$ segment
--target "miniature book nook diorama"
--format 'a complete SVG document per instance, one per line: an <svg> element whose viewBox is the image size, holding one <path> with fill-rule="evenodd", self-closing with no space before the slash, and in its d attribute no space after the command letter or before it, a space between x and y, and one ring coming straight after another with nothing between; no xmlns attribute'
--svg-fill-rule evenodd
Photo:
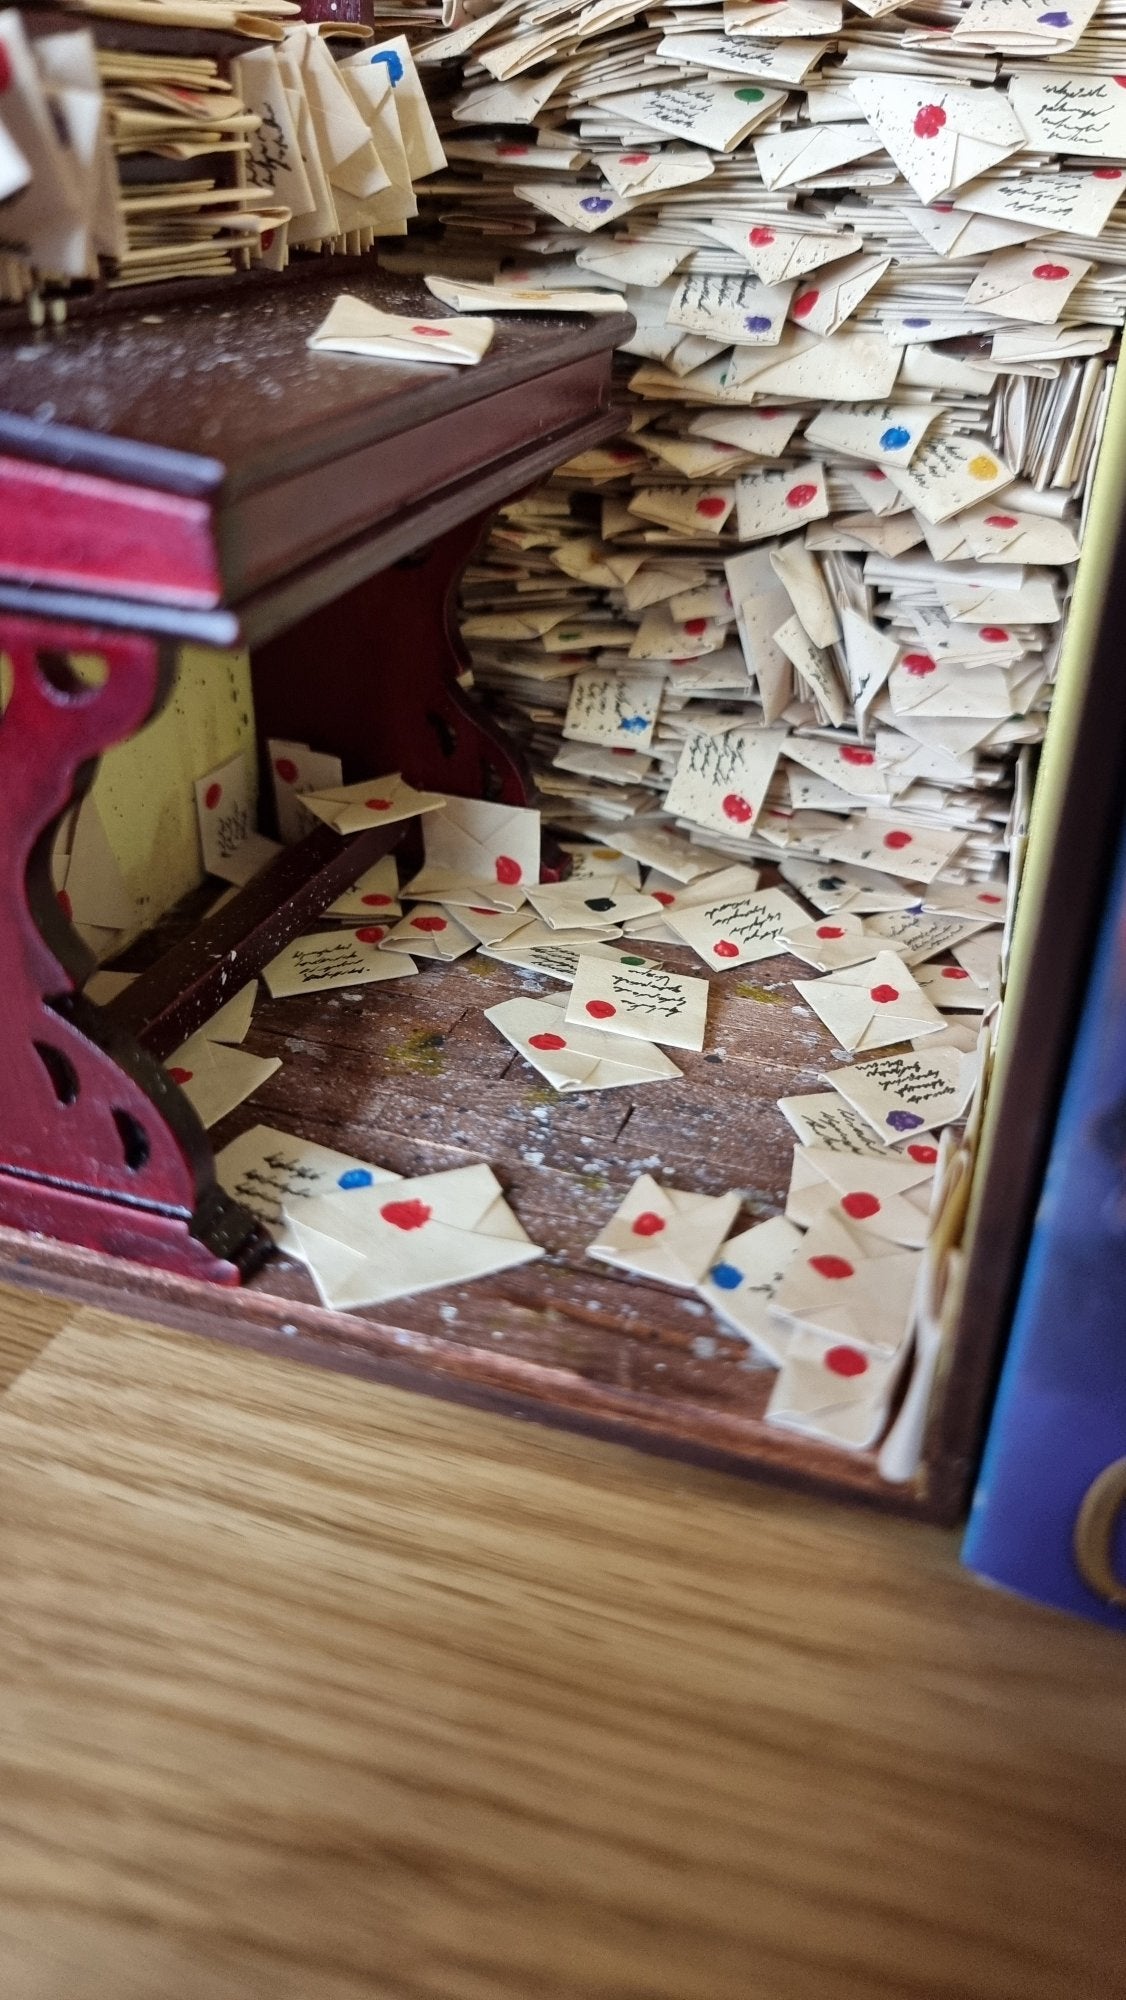
<svg viewBox="0 0 1126 2000"><path fill-rule="evenodd" d="M0 1088L0 1276L413 1387L946 1520L964 1508L1034 1210L1096 909L1117 781L1099 750L1122 714L1107 661L1123 414L1111 396L1126 298L1126 105L1117 15L1004 0L518 0L297 6L294 0L76 0L0 12L0 841L8 1038Z"/></svg>

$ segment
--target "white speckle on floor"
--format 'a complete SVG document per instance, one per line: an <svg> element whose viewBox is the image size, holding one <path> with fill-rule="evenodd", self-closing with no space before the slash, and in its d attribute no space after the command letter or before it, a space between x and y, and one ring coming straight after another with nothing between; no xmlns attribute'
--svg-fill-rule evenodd
<svg viewBox="0 0 1126 2000"><path fill-rule="evenodd" d="M702 1360L709 1360L714 1358L716 1353L716 1341L712 1336L700 1335L694 1338L692 1342L692 1351L695 1357Z"/></svg>

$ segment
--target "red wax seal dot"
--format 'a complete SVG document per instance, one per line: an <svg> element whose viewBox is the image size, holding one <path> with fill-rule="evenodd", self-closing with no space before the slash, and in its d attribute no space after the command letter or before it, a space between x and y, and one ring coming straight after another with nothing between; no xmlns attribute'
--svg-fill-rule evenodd
<svg viewBox="0 0 1126 2000"><path fill-rule="evenodd" d="M692 636L701 636L707 629L707 619L700 617L691 619L685 622L684 627L685 633Z"/></svg>
<svg viewBox="0 0 1126 2000"><path fill-rule="evenodd" d="M514 157L526 155L531 149L526 145L512 143L510 144L497 144L496 153L498 157Z"/></svg>
<svg viewBox="0 0 1126 2000"><path fill-rule="evenodd" d="M593 1019L605 1019L615 1016L617 1009L613 1004L607 1001L596 999L586 1003L586 1011Z"/></svg>
<svg viewBox="0 0 1126 2000"><path fill-rule="evenodd" d="M939 105L928 104L920 108L914 119L914 131L919 138L935 138L946 124L947 118L945 110Z"/></svg>
<svg viewBox="0 0 1126 2000"><path fill-rule="evenodd" d="M762 226L756 226L750 230L748 239L751 245L757 247L763 247L773 244L775 240L775 234L772 229Z"/></svg>
<svg viewBox="0 0 1126 2000"><path fill-rule="evenodd" d="M903 656L902 664L909 673L917 677L923 677L937 670L937 662L927 653L911 652Z"/></svg>
<svg viewBox="0 0 1126 2000"><path fill-rule="evenodd" d="M1092 177L1112 181L1122 178L1122 170L1111 167L1099 167L1092 170Z"/></svg>
<svg viewBox="0 0 1126 2000"><path fill-rule="evenodd" d="M933 1145L921 1143L915 1143L907 1147L907 1153L917 1164L931 1165L938 1161L938 1149Z"/></svg>
<svg viewBox="0 0 1126 2000"><path fill-rule="evenodd" d="M194 1072L181 1067L174 1067L169 1069L168 1074L177 1085L183 1085L192 1079Z"/></svg>
<svg viewBox="0 0 1126 2000"><path fill-rule="evenodd" d="M1045 262L1033 268L1033 276L1038 279L1046 281L1057 281L1067 278L1070 274L1069 267L1049 262Z"/></svg>
<svg viewBox="0 0 1126 2000"><path fill-rule="evenodd" d="M820 1275L829 1280L843 1280L854 1276L854 1268L845 1258L831 1254L821 1254L808 1259L810 1266Z"/></svg>
<svg viewBox="0 0 1126 2000"><path fill-rule="evenodd" d="M900 830L893 830L884 837L884 845L890 849L895 850L903 849L911 843L912 837L908 832Z"/></svg>
<svg viewBox="0 0 1126 2000"><path fill-rule="evenodd" d="M65 890L57 891L57 902L64 915L70 920L73 916L73 907L71 899Z"/></svg>
<svg viewBox="0 0 1126 2000"><path fill-rule="evenodd" d="M846 1378L860 1376L867 1372L869 1364L867 1358L857 1349L841 1345L829 1349L824 1356L824 1365L830 1372Z"/></svg>
<svg viewBox="0 0 1126 2000"><path fill-rule="evenodd" d="M432 1211L428 1205L419 1199L408 1199L400 1201L391 1201L382 1206L380 1210L381 1218L391 1225L404 1231L411 1231L422 1227L429 1221Z"/></svg>
<svg viewBox="0 0 1126 2000"><path fill-rule="evenodd" d="M647 1211L637 1215L632 1224L633 1233L646 1237L656 1235L663 1231L666 1225L664 1219L654 1212Z"/></svg>
<svg viewBox="0 0 1126 2000"><path fill-rule="evenodd" d="M696 503L696 512L705 518L715 518L724 513L727 505L726 501L718 496L705 496Z"/></svg>
<svg viewBox="0 0 1126 2000"><path fill-rule="evenodd" d="M617 746L611 746L611 755L622 758L633 758L637 753L631 749Z"/></svg>
<svg viewBox="0 0 1126 2000"><path fill-rule="evenodd" d="M638 152L619 155L619 163L628 165L643 164L649 162L650 156L647 152Z"/></svg>
<svg viewBox="0 0 1126 2000"><path fill-rule="evenodd" d="M386 926L376 926L364 927L356 930L355 936L358 941L376 943L382 941L388 934Z"/></svg>
<svg viewBox="0 0 1126 2000"><path fill-rule="evenodd" d="M841 1207L851 1218L859 1220L867 1219L879 1213L881 1206L880 1200L870 1193L863 1191L849 1192L842 1198Z"/></svg>
<svg viewBox="0 0 1126 2000"><path fill-rule="evenodd" d="M529 1046L544 1051L564 1049L567 1045L565 1038L557 1034L549 1032L545 1032L529 1037Z"/></svg>
<svg viewBox="0 0 1126 2000"><path fill-rule="evenodd" d="M794 317L805 317L811 311L818 301L820 296L819 290L812 289L803 293L793 301L791 311Z"/></svg>
<svg viewBox="0 0 1126 2000"><path fill-rule="evenodd" d="M6 50L0 45L0 93L6 92L11 82L12 74L11 62Z"/></svg>
<svg viewBox="0 0 1126 2000"><path fill-rule="evenodd" d="M390 810L393 803L391 799L383 797L370 797L364 801L365 809L381 812Z"/></svg>
<svg viewBox="0 0 1126 2000"><path fill-rule="evenodd" d="M988 625L980 628L980 635L983 640L992 643L1006 643L1009 639L1010 635L1007 629L999 626Z"/></svg>
<svg viewBox="0 0 1126 2000"><path fill-rule="evenodd" d="M740 824L746 824L753 818L754 806L741 795L729 794L722 800L722 810L727 817Z"/></svg>
<svg viewBox="0 0 1126 2000"><path fill-rule="evenodd" d="M411 919L411 926L422 933L437 933L443 931L447 928L447 920L438 916L420 916Z"/></svg>
<svg viewBox="0 0 1126 2000"><path fill-rule="evenodd" d="M207 809L214 810L220 802L222 797L222 786L218 783L212 783L206 790L204 802Z"/></svg>
<svg viewBox="0 0 1126 2000"><path fill-rule="evenodd" d="M448 329L418 324L411 327L410 332L414 334L426 337L443 338L450 337Z"/></svg>
<svg viewBox="0 0 1126 2000"><path fill-rule="evenodd" d="M952 980L966 980L969 976L968 972L960 967L944 967L942 970L942 975L945 979Z"/></svg>
<svg viewBox="0 0 1126 2000"><path fill-rule="evenodd" d="M1002 900L1001 895L990 892L980 892L978 899L980 902L995 905L1000 904Z"/></svg>
<svg viewBox="0 0 1126 2000"><path fill-rule="evenodd" d="M1018 526L1017 517L1004 514L995 514L986 517L986 524L1002 529L1008 529Z"/></svg>
<svg viewBox="0 0 1126 2000"><path fill-rule="evenodd" d="M875 753L870 750L851 745L841 746L839 754L842 761L858 766L872 766L875 761Z"/></svg>
<svg viewBox="0 0 1126 2000"><path fill-rule="evenodd" d="M817 496L817 486L811 483L800 483L788 491L785 497L787 506L795 510L803 508L812 503Z"/></svg>
<svg viewBox="0 0 1126 2000"><path fill-rule="evenodd" d="M521 865L514 859L506 855L501 855L496 859L495 870L497 882L503 885L513 885L519 883L522 877Z"/></svg>
<svg viewBox="0 0 1126 2000"><path fill-rule="evenodd" d="M381 893L370 893L362 895L361 900L365 906L374 907L387 907L393 900L389 895Z"/></svg>
<svg viewBox="0 0 1126 2000"><path fill-rule="evenodd" d="M294 784L297 780L299 774L297 765L293 760L285 757L280 757L275 760L274 768L278 777L288 784Z"/></svg>
<svg viewBox="0 0 1126 2000"><path fill-rule="evenodd" d="M870 997L876 1004L891 1004L900 998L899 990L888 984L880 984L870 990Z"/></svg>
<svg viewBox="0 0 1126 2000"><path fill-rule="evenodd" d="M675 893L661 890L654 890L647 893L652 893L653 898L666 907L673 905L675 901Z"/></svg>
<svg viewBox="0 0 1126 2000"><path fill-rule="evenodd" d="M726 958L736 958L739 954L739 948L736 943L726 940L722 940L717 942L713 948L714 955Z"/></svg>
<svg viewBox="0 0 1126 2000"><path fill-rule="evenodd" d="M881 468L874 467L867 470L866 476L871 480L877 482L882 482L886 480L887 475Z"/></svg>
<svg viewBox="0 0 1126 2000"><path fill-rule="evenodd" d="M832 940L838 939L846 935L844 930L841 926L828 925L818 926L815 933L818 938Z"/></svg>

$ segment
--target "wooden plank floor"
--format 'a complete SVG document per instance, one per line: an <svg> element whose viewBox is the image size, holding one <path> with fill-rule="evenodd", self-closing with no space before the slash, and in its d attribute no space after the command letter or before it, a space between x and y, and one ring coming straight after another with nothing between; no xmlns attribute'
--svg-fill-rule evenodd
<svg viewBox="0 0 1126 2000"><path fill-rule="evenodd" d="M0 1400L0 1988L5 2000L1079 2000L1126 1992L1121 1891L1126 1815L1126 1650L1112 1635L1000 1597L958 1572L951 1537L315 1371L9 1293L0 1295L0 1352L25 1362Z"/></svg>

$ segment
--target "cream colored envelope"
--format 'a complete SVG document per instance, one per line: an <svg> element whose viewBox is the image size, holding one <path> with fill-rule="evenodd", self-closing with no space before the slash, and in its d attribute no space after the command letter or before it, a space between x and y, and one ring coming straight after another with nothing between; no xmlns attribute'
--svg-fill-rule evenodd
<svg viewBox="0 0 1126 2000"><path fill-rule="evenodd" d="M424 282L430 292L443 303L460 312L485 311L491 313L499 311L569 313L608 313L629 311L625 297L608 290L586 291L562 287L548 288L519 287L451 280L435 276L425 276Z"/></svg>
<svg viewBox="0 0 1126 2000"><path fill-rule="evenodd" d="M512 193L571 229L591 233L628 216L637 205L640 197L622 198L605 186L587 188L585 184L570 186L554 181L517 183Z"/></svg>
<svg viewBox="0 0 1126 2000"><path fill-rule="evenodd" d="M826 651L814 644L796 614L778 627L772 635L774 643L790 662L828 720L838 727L845 719L845 696Z"/></svg>
<svg viewBox="0 0 1126 2000"><path fill-rule="evenodd" d="M845 1049L859 1053L874 1051L933 1032L939 1033L945 1025L939 1012L927 1001L901 960L892 952L881 951L869 961L815 981L794 981L795 988Z"/></svg>
<svg viewBox="0 0 1126 2000"><path fill-rule="evenodd" d="M741 255L764 284L777 285L794 281L861 246L861 239L850 232L812 233L777 226L775 221L726 220L718 216L704 226L708 235Z"/></svg>
<svg viewBox="0 0 1126 2000"><path fill-rule="evenodd" d="M828 1213L810 1230L775 1293L771 1310L789 1320L850 1342L864 1350L891 1355L902 1345L909 1331L922 1261L919 1251L904 1251L872 1235L864 1239L842 1219Z"/></svg>
<svg viewBox="0 0 1126 2000"><path fill-rule="evenodd" d="M1068 254L1049 253L1035 248L1003 248L987 259L966 295L966 305L985 307L993 315L1039 324L1052 324L1060 318L1075 288L1093 267L1090 261Z"/></svg>
<svg viewBox="0 0 1126 2000"><path fill-rule="evenodd" d="M823 270L799 289L790 306L791 318L822 338L834 334L857 309L886 273L892 262L891 257L868 254L857 254Z"/></svg>
<svg viewBox="0 0 1126 2000"><path fill-rule="evenodd" d="M859 458L878 466L909 464L930 428L941 413L939 406L882 404L870 409L830 406L818 412L807 426L805 436L811 444Z"/></svg>
<svg viewBox="0 0 1126 2000"><path fill-rule="evenodd" d="M382 924L401 916L397 864L393 855L387 854L365 871L326 910L325 915L356 919L363 918Z"/></svg>
<svg viewBox="0 0 1126 2000"><path fill-rule="evenodd" d="M1029 148L1050 154L1116 160L1126 157L1126 101L1115 77L1081 72L1066 72L1054 66L1049 70L1038 70L1012 76L1008 96Z"/></svg>
<svg viewBox="0 0 1126 2000"><path fill-rule="evenodd" d="M413 976L418 970L402 950L395 954L381 951L380 944L388 934L383 924L351 930L335 929L296 938L264 968L262 977L274 998Z"/></svg>
<svg viewBox="0 0 1126 2000"><path fill-rule="evenodd" d="M573 861L571 871L567 879L573 882L591 880L614 880L627 883L634 888L642 888L640 865L615 847L579 845L565 841L560 844Z"/></svg>
<svg viewBox="0 0 1126 2000"><path fill-rule="evenodd" d="M528 892L528 899L540 917L554 930L572 929L604 933L611 927L633 917L644 916L661 917L661 905L653 898L624 884L581 881L539 885Z"/></svg>
<svg viewBox="0 0 1126 2000"><path fill-rule="evenodd" d="M967 917L977 916L990 925L1004 923L1008 896L1008 884L1001 879L984 883L972 882L961 884L938 881L931 882L923 893L922 906L925 911Z"/></svg>
<svg viewBox="0 0 1126 2000"><path fill-rule="evenodd" d="M781 889L770 889L756 893L724 898L718 902L673 909L669 914L670 925L712 969L724 969L754 963L786 952L785 938L791 928L805 923L805 911Z"/></svg>
<svg viewBox="0 0 1126 2000"><path fill-rule="evenodd" d="M821 35L836 36L841 30L843 10L838 0L782 0L782 4L755 4L755 0L724 0L724 31L730 36L752 35L766 37L809 37Z"/></svg>
<svg viewBox="0 0 1126 2000"><path fill-rule="evenodd" d="M911 1140L965 1116L977 1076L977 1058L950 1047L941 1046L903 1055L889 1056L826 1073L821 1079L846 1100L889 1145L904 1139Z"/></svg>
<svg viewBox="0 0 1126 2000"><path fill-rule="evenodd" d="M796 187L838 172L843 166L881 151L881 142L864 121L851 124L805 124L753 140L754 152L764 186L771 190Z"/></svg>
<svg viewBox="0 0 1126 2000"><path fill-rule="evenodd" d="M442 169L447 162L407 37L400 35L369 44L345 61L342 67L351 72L385 69L392 86L411 180L423 178Z"/></svg>
<svg viewBox="0 0 1126 2000"><path fill-rule="evenodd" d="M741 349L731 372L736 383L742 378L753 384L745 400L760 396L808 399L814 401L867 402L885 400L892 392L902 364L903 346L880 332L856 329L846 326L828 339L817 340L795 325L791 341L784 335L775 360L770 349ZM764 364L752 376L743 377L748 354Z"/></svg>
<svg viewBox="0 0 1126 2000"><path fill-rule="evenodd" d="M985 919L970 919L908 911L881 914L870 917L867 924L868 933L879 946L889 946L909 967L916 968L985 928Z"/></svg>
<svg viewBox="0 0 1126 2000"><path fill-rule="evenodd" d="M425 865L404 890L410 896L456 900L489 900L503 907L520 908L526 885L538 881L540 869L540 813L532 810L449 796L443 813L423 823Z"/></svg>
<svg viewBox="0 0 1126 2000"><path fill-rule="evenodd" d="M490 1168L478 1165L396 1182L391 1187L349 1188L315 1196L299 1205L286 1200L283 1211L325 1303L336 1308L358 1307L461 1282L532 1261L544 1253L527 1238Z"/></svg>
<svg viewBox="0 0 1126 2000"><path fill-rule="evenodd" d="M268 739L267 744L279 833L284 844L293 844L306 836L315 826L315 816L305 807L303 794L341 784L343 776L340 758L313 751L308 745L281 739Z"/></svg>
<svg viewBox="0 0 1126 2000"><path fill-rule="evenodd" d="M786 929L781 940L781 947L823 972L838 971L873 959L880 948L879 940L870 936L864 922L859 916L846 912L822 916L813 922L801 922Z"/></svg>
<svg viewBox="0 0 1126 2000"><path fill-rule="evenodd" d="M696 731L687 739L665 799L665 810L736 839L750 839L788 733L783 729L736 728L719 735Z"/></svg>
<svg viewBox="0 0 1126 2000"><path fill-rule="evenodd" d="M646 866L659 869L680 883L689 884L726 864L726 856L692 842L671 828L637 817L614 832L614 839L624 853Z"/></svg>
<svg viewBox="0 0 1126 2000"><path fill-rule="evenodd" d="M628 123L641 125L719 153L731 153L748 135L786 101L787 92L768 88L753 96L733 79L704 78L657 89L636 91L600 99L600 110L622 114Z"/></svg>
<svg viewBox="0 0 1126 2000"><path fill-rule="evenodd" d="M671 486L636 489L627 505L629 514L658 525L718 537L735 506L735 486L707 486L679 487Z"/></svg>
<svg viewBox="0 0 1126 2000"><path fill-rule="evenodd" d="M262 1059L243 1050L209 1040L202 1032L190 1038L168 1057L164 1066L172 1079L180 1086L206 1128L214 1125L247 1098L281 1066L280 1058Z"/></svg>
<svg viewBox="0 0 1126 2000"><path fill-rule="evenodd" d="M451 962L473 950L477 942L474 936L461 925L450 909L431 903L419 903L376 941L376 949L386 953L394 966L400 963L400 954L409 953L415 956Z"/></svg>
<svg viewBox="0 0 1126 2000"><path fill-rule="evenodd" d="M569 985L574 978L580 958L585 956L634 967L644 966L649 963L640 953L597 941L598 934L585 931L552 931L548 925L528 924L517 934L483 948L482 956L522 969L539 972Z"/></svg>
<svg viewBox="0 0 1126 2000"><path fill-rule="evenodd" d="M746 1339L773 1365L781 1364L792 1335L788 1328L770 1319L767 1307L801 1244L802 1232L782 1217L774 1217L726 1240L697 1291L726 1325Z"/></svg>
<svg viewBox="0 0 1126 2000"><path fill-rule="evenodd" d="M890 807L896 795L906 789L906 782L872 750L863 745L834 742L820 737L791 735L786 748L787 757L854 799Z"/></svg>
<svg viewBox="0 0 1126 2000"><path fill-rule="evenodd" d="M836 1092L831 1091L781 1098L777 1104L803 1146L814 1146L826 1150L871 1157L884 1157L890 1144L872 1130L867 1120ZM937 1159L937 1149L926 1142L925 1147L926 1163L933 1164Z"/></svg>
<svg viewBox="0 0 1126 2000"><path fill-rule="evenodd" d="M387 1169L265 1125L255 1125L216 1155L215 1167L218 1183L269 1229L279 1247L299 1256L300 1250L282 1212L287 1205L299 1215L305 1203L318 1195L396 1181L401 1177Z"/></svg>
<svg viewBox="0 0 1126 2000"><path fill-rule="evenodd" d="M917 977L920 988L937 1008L944 1012L960 1011L983 1013L990 999L989 990L977 984L965 967L958 965L921 965L918 970Z"/></svg>
<svg viewBox="0 0 1126 2000"><path fill-rule="evenodd" d="M711 177L715 171L714 162L698 149L683 147L649 150L642 145L623 151L593 154L593 163L616 193L625 197L637 194L651 194L698 182Z"/></svg>
<svg viewBox="0 0 1126 2000"><path fill-rule="evenodd" d="M645 1277L694 1290L711 1267L739 1211L742 1198L738 1191L715 1197L662 1186L645 1173L634 1182L625 1199L586 1253L590 1256Z"/></svg>
<svg viewBox="0 0 1126 2000"><path fill-rule="evenodd" d="M195 782L194 791L204 871L237 886L245 883L280 852L280 846L255 831L255 801L245 755L241 753Z"/></svg>
<svg viewBox="0 0 1126 2000"><path fill-rule="evenodd" d="M960 965L969 972L971 977L979 987L986 991L993 989L999 979L1001 960L1001 941L995 930L989 930L953 946L953 955Z"/></svg>
<svg viewBox="0 0 1126 2000"><path fill-rule="evenodd" d="M818 63L831 44L804 40L786 40L770 45L755 45L727 34L687 32L677 30L664 36L657 49L658 58L680 66L701 67L712 73L745 76L787 85L798 84Z"/></svg>
<svg viewBox="0 0 1126 2000"><path fill-rule="evenodd" d="M457 922L481 945L499 944L528 927L528 913L526 907L516 911L493 910L487 907L463 905L459 903L452 910Z"/></svg>
<svg viewBox="0 0 1126 2000"><path fill-rule="evenodd" d="M409 315L385 313L355 297L342 293L306 344L314 351L352 355L395 361L471 365L478 363L492 343L494 328L492 320L461 317L439 320L416 319Z"/></svg>
<svg viewBox="0 0 1126 2000"><path fill-rule="evenodd" d="M894 818L870 809L864 816L822 836L820 843L822 855L831 860L860 864L903 877L910 881L928 882L946 867L965 841L963 830L907 826Z"/></svg>
<svg viewBox="0 0 1126 2000"><path fill-rule="evenodd" d="M1075 529L1068 520L1055 520L1010 506L1003 501L986 504L957 516L955 525L961 531L967 556L988 564L1002 558L1007 564L1060 565L1077 560L1079 553L1079 540Z"/></svg>
<svg viewBox="0 0 1126 2000"><path fill-rule="evenodd" d="M776 345L781 337L793 291L793 283L769 287L752 274L741 275L690 273L681 280L667 309L668 322L722 343L732 342L737 345Z"/></svg>
<svg viewBox="0 0 1126 2000"><path fill-rule="evenodd" d="M798 1327L793 1333L765 1415L769 1422L845 1449L860 1450L874 1446L884 1431L906 1348L891 1357L882 1357L831 1337Z"/></svg>
<svg viewBox="0 0 1126 2000"><path fill-rule="evenodd" d="M606 1033L694 1051L703 1049L708 1005L708 982L679 975L652 964L633 968L585 954L580 959L564 1015L569 1026L593 1027Z"/></svg>
<svg viewBox="0 0 1126 2000"><path fill-rule="evenodd" d="M120 862L108 838L94 791L89 791L83 799L74 821L69 858L65 875L65 908L76 926L114 933L142 929L140 914L125 881Z"/></svg>
<svg viewBox="0 0 1126 2000"><path fill-rule="evenodd" d="M802 627L815 646L822 648L835 644L841 636L840 622L828 590L820 564L796 538L770 550L770 565L787 593Z"/></svg>
<svg viewBox="0 0 1126 2000"><path fill-rule="evenodd" d="M1005 98L993 91L952 88L936 77L918 82L902 75L870 75L853 76L848 88L868 122L922 202L930 202L994 167L1026 143L1021 121Z"/></svg>
<svg viewBox="0 0 1126 2000"><path fill-rule="evenodd" d="M980 437L941 434L925 441L908 466L888 467L888 477L902 495L929 522L942 522L1012 483L1015 476L1000 458Z"/></svg>
<svg viewBox="0 0 1126 2000"><path fill-rule="evenodd" d="M818 461L808 461L795 467L779 468L768 466L743 475L736 481L737 531L742 541L760 540L806 524L829 514L824 466Z"/></svg>
<svg viewBox="0 0 1126 2000"><path fill-rule="evenodd" d="M607 744L647 751L651 743L665 684L663 677L592 670L574 675L562 734L569 740L598 745Z"/></svg>
<svg viewBox="0 0 1126 2000"><path fill-rule="evenodd" d="M791 1222L807 1230L819 1225L826 1215L844 1219L863 1241L871 1235L905 1248L922 1249L927 1239L933 1167L900 1155L887 1155L884 1159L864 1158L835 1149L795 1148L785 1214Z"/></svg>
<svg viewBox="0 0 1126 2000"><path fill-rule="evenodd" d="M564 1006L551 1002L518 997L485 1010L485 1015L512 1046L560 1092L568 1093L633 1086L680 1077L681 1071L656 1045L642 1041L627 1041L589 1027L573 1027L566 1022Z"/></svg>
<svg viewBox="0 0 1126 2000"><path fill-rule="evenodd" d="M999 179L988 178L960 190L954 208L1033 225L1040 230L1055 233L1072 233L1090 238L1100 235L1111 213L1126 191L1126 176L1106 177L1092 171L1073 173L1022 173Z"/></svg>
<svg viewBox="0 0 1126 2000"><path fill-rule="evenodd" d="M1052 56L1074 48L1097 9L1098 0L1070 0L1069 8L1047 11L1040 0L972 0L956 22L950 37L950 48L964 47L994 56L999 50L1006 55Z"/></svg>
<svg viewBox="0 0 1126 2000"><path fill-rule="evenodd" d="M360 832L375 824L390 824L447 807L446 795L416 791L398 774L391 774L354 784L323 789L303 794L302 802L308 809L343 835Z"/></svg>

